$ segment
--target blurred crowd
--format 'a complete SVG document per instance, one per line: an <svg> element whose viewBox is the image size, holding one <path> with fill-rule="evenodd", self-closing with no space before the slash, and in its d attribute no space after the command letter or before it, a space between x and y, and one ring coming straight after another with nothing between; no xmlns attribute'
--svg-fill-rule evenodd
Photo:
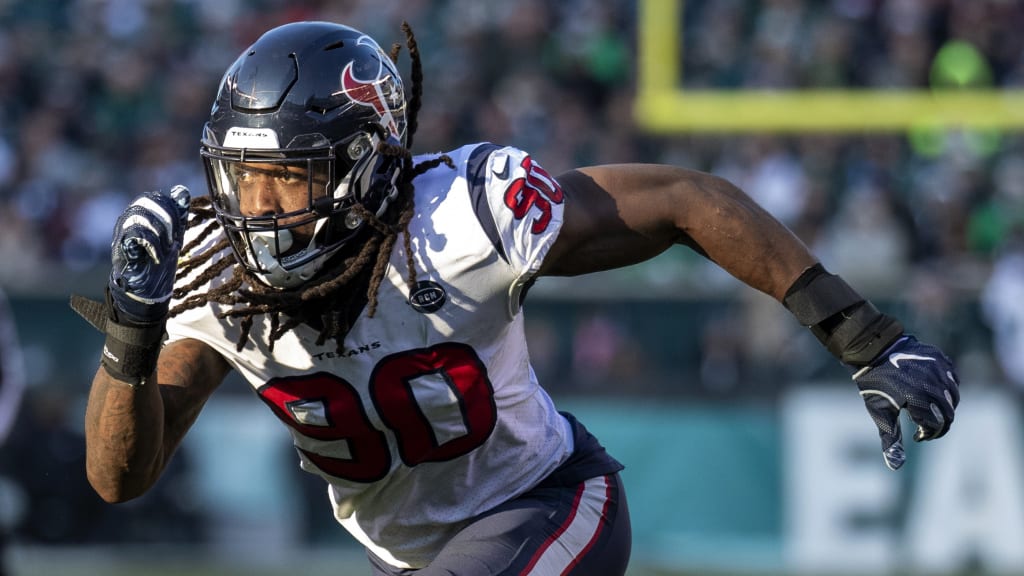
<svg viewBox="0 0 1024 576"><path fill-rule="evenodd" d="M386 43L403 40L399 22L409 20L418 36L425 64L425 106L413 151L431 151L479 140L513 144L531 151L553 174L582 164L625 161L669 162L720 173L743 187L866 290L906 286L908 271L926 263L942 268L992 256L1016 225L1024 195L1020 136L999 132L786 137L748 135L652 137L639 132L632 121L637 3L629 0L528 0L504 3L463 0L286 1L282 0L1 0L0 5L0 262L0 283L14 290L66 290L68 278L103 267L109 248L109 226L128 199L138 191L184 183L200 194L205 191L198 160L198 138L220 75L233 58L263 30L292 19L323 19L351 23ZM1024 79L1024 3L994 0L687 0L683 22L684 85L688 88L925 88L938 81L932 65L939 50L950 41L969 42L981 60L964 83L1010 88ZM685 264L674 273L661 265L645 281L665 284L691 274Z"/></svg>

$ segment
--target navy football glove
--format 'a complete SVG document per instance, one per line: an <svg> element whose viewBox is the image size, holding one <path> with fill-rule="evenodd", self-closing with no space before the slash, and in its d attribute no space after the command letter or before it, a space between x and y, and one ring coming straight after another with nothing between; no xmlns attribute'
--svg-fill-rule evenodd
<svg viewBox="0 0 1024 576"><path fill-rule="evenodd" d="M108 283L109 293L113 304L125 319L131 322L146 324L162 320L167 314L188 213L190 193L187 187L179 185L166 192L145 192L136 197L116 222L111 245L112 268Z"/></svg>
<svg viewBox="0 0 1024 576"><path fill-rule="evenodd" d="M109 375L136 388L143 386L156 367L164 335L164 329L189 210L190 194L188 188L178 185L169 192L146 192L136 197L116 222L111 245L112 268L104 302L98 302L79 295L72 295L70 304L74 310L106 336L100 360Z"/></svg>
<svg viewBox="0 0 1024 576"><path fill-rule="evenodd" d="M899 415L902 409L906 409L917 428L914 441L932 440L941 437L949 430L959 398L958 381L951 361L936 347L919 341L913 336L905 335L875 359L872 364L861 369L853 375L867 408L879 431L885 464L894 471L903 465L905 458Z"/></svg>

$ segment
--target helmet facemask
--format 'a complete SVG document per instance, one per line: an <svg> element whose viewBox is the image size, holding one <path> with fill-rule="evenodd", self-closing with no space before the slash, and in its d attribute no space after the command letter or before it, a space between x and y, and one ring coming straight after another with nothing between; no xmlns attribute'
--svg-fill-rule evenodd
<svg viewBox="0 0 1024 576"><path fill-rule="evenodd" d="M266 285L279 288L294 288L312 279L342 246L357 235L365 223L359 205L371 214L381 217L397 192L395 185L399 170L380 168L396 163L378 152L380 138L372 131L357 133L331 146L322 147L253 149L205 145L202 153L212 200L219 221L226 232L239 262Z"/></svg>

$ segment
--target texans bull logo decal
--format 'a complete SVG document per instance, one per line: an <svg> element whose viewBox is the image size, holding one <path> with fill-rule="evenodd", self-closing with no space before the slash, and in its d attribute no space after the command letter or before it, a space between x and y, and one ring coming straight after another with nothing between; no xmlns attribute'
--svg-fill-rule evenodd
<svg viewBox="0 0 1024 576"><path fill-rule="evenodd" d="M356 44L367 45L376 50L378 57L378 68L374 77L367 79L360 79L355 76L353 68L353 62L348 63L343 70L341 77L342 88L346 95L355 103L374 108L383 123L393 135L398 136L399 130L387 101L388 96L397 101L400 97L401 87L397 73L385 63L388 58L374 41L367 36L362 36ZM389 87L388 94L385 93L385 86Z"/></svg>

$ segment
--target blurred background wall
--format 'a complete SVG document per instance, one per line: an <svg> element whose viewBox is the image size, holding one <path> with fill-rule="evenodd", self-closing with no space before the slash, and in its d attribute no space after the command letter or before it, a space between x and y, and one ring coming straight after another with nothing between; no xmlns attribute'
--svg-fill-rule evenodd
<svg viewBox="0 0 1024 576"><path fill-rule="evenodd" d="M101 338L66 307L70 292L99 295L108 271L110 229L117 215L136 192L185 182L196 194L206 190L198 159L198 137L221 75L232 59L265 29L292 20L321 19L348 23L387 43L402 40L401 20L413 25L425 63L425 96L414 152L441 150L481 139L525 148L553 175L582 164L659 161L714 172L738 184L799 235L826 263L923 339L940 345L957 363L964 385L963 408L949 437L936 444L909 447L909 465L896 475L882 466L875 432L846 373L782 308L681 247L639 266L585 278L544 280L532 291L526 319L536 371L558 401L581 417L623 462L634 516L634 572L1024 573L1024 242L1024 137L1014 124L854 130L642 129L637 119L638 46L646 33L636 1L616 0L407 0L327 1L243 0L0 0L0 285L10 298L26 365L27 389L13 432L0 453L0 522L12 536L9 560L15 574L157 572L154 561L171 571L185 557L216 567L274 574L294 569L297 556L310 574L322 556L325 573L366 573L357 549L330 517L320 481L300 472L286 433L237 380L220 388L155 491L129 505L105 506L84 482L82 416ZM985 89L1014 95L1024 81L1024 2L1000 0L648 0L648 7L677 6L674 82L679 89L749 91ZM341 571L338 553L355 558L356 572Z"/></svg>

